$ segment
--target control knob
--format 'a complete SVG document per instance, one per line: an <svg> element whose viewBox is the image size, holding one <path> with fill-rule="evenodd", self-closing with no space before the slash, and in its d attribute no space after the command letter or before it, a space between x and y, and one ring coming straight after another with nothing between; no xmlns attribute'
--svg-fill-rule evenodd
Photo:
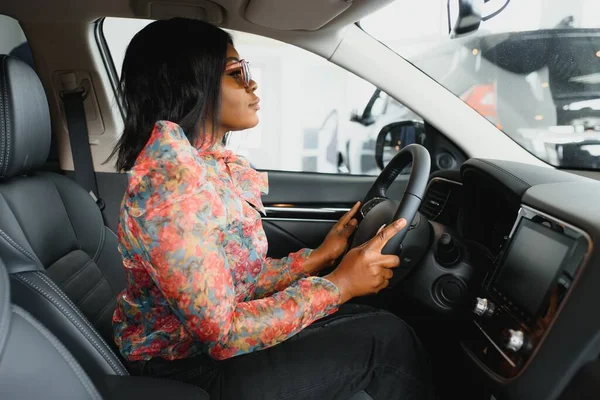
<svg viewBox="0 0 600 400"><path fill-rule="evenodd" d="M523 348L525 340L525 335L521 330L517 330L509 329L508 332L508 338L505 347L509 350L513 352L517 352Z"/></svg>
<svg viewBox="0 0 600 400"><path fill-rule="evenodd" d="M477 297L473 311L476 315L481 316L490 316L494 314L495 308L494 304L487 299L485 298L481 298Z"/></svg>
<svg viewBox="0 0 600 400"><path fill-rule="evenodd" d="M460 258L461 254L460 249L455 242L451 235L447 233L443 233L438 240L437 243L436 259L439 264L446 267L450 267L458 262Z"/></svg>

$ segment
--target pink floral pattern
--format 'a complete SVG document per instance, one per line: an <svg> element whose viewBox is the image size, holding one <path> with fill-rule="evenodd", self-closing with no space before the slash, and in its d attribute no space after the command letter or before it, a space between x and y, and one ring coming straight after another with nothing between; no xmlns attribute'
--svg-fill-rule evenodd
<svg viewBox="0 0 600 400"><path fill-rule="evenodd" d="M193 147L177 123L158 121L150 138L129 174L128 189L122 203L118 235L127 278L127 287L118 297L113 319L115 340L123 355L130 360L147 360L157 356L170 360L192 356L204 352L216 359L224 359L273 346L289 338L316 320L337 311L341 295L335 285L323 278L307 276L302 265L312 251L303 249L282 259L267 258L267 242L259 212L265 213L260 194L267 191L267 174L255 171L246 160L219 145Z"/></svg>

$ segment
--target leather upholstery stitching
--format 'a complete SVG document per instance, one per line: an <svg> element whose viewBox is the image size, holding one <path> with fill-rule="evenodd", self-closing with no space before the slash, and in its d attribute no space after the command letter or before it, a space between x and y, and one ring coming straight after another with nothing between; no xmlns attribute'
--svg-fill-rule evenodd
<svg viewBox="0 0 600 400"><path fill-rule="evenodd" d="M128 371L117 356L108 345L104 339L99 334L96 329L92 326L88 320L80 311L75 305L57 285L42 272L37 271L33 273L36 275L52 288L74 311L81 319L83 322L103 345L105 346L108 351L115 359L124 372Z"/></svg>
<svg viewBox="0 0 600 400"><path fill-rule="evenodd" d="M67 309L58 302L54 297L22 275L20 274L15 274L16 277L28 285L33 288L56 306L75 326L89 341L93 346L102 356L108 364L112 367L114 372L119 375L125 375L103 349L94 339L70 313ZM68 301L67 303L72 307L76 314L80 316L85 323L85 319L79 313L77 309ZM99 337L100 341L107 347L108 352L113 353L111 351L101 337ZM118 364L125 370L125 368L118 359L116 359ZM64 299L60 292L54 292ZM41 278L40 274L34 273ZM91 333L96 333L93 329ZM48 283L45 279L44 282Z"/></svg>
<svg viewBox="0 0 600 400"><path fill-rule="evenodd" d="M0 301L0 359L4 349L4 345L8 335L8 330L10 323L10 298L9 281L7 273L3 265L0 265L0 295L3 297Z"/></svg>
<svg viewBox="0 0 600 400"><path fill-rule="evenodd" d="M105 226L105 230L106 230L110 233L117 239L118 239L118 237L116 233L111 229L110 228Z"/></svg>
<svg viewBox="0 0 600 400"><path fill-rule="evenodd" d="M102 222L100 225L101 234L99 243L95 253L93 257L94 262L97 262L98 259L102 249L103 249L105 241L105 226Z"/></svg>
<svg viewBox="0 0 600 400"><path fill-rule="evenodd" d="M1 176L4 176L8 170L8 168L10 161L11 134L11 129L9 113L8 114L9 109L7 76L8 74L8 68L6 68L6 73L4 74L5 80L4 78L5 100L5 115L6 125L5 138L6 142L5 147L5 163L4 170ZM5 58L5 64L7 59Z"/></svg>
<svg viewBox="0 0 600 400"><path fill-rule="evenodd" d="M4 56L2 62L3 75L2 90L2 96L0 96L3 104L0 104L0 107L2 107L3 117L2 132L1 130L2 139L0 151L0 160L3 164L3 170L0 176L4 176L6 172L8 164L8 160L6 154L6 142L10 132L9 125L10 124L8 112L8 92L6 80L7 80L7 58L8 57Z"/></svg>
<svg viewBox="0 0 600 400"><path fill-rule="evenodd" d="M102 277L79 301L78 304L81 305L102 283L107 282L106 278Z"/></svg>
<svg viewBox="0 0 600 400"><path fill-rule="evenodd" d="M93 322L97 322L103 314L107 309L107 308L113 304L116 304L114 300L115 299L111 299L100 311L94 318Z"/></svg>
<svg viewBox="0 0 600 400"><path fill-rule="evenodd" d="M59 191L58 185L54 177L55 174L48 174L54 185L58 194L61 199L61 202L68 217L74 235L79 245L79 249L82 250L81 245L79 242L77 232L73 225L72 221L66 206L62 194L60 189ZM92 259L95 262L97 262L105 241L105 234L104 230L105 226L103 222L100 225L100 239Z"/></svg>
<svg viewBox="0 0 600 400"><path fill-rule="evenodd" d="M0 228L0 236L1 236L14 247L25 255L32 260L37 262L41 264L41 262L37 257L33 255L23 248L18 244L8 235L2 230Z"/></svg>
<svg viewBox="0 0 600 400"><path fill-rule="evenodd" d="M117 362L122 368L123 371L127 371L127 370L120 360L108 345L105 340L101 337L93 326L89 323L87 318L83 315L74 303L64 293L47 275L41 272L37 271L33 273L51 287L74 311L81 319L83 322L97 338L106 348L110 354L114 357Z"/></svg>
<svg viewBox="0 0 600 400"><path fill-rule="evenodd" d="M68 351L51 333L29 314L17 306L13 306L13 312L23 318L48 340L48 341L66 362L84 387L90 396L95 399L101 400L101 397L89 379L70 353Z"/></svg>
<svg viewBox="0 0 600 400"><path fill-rule="evenodd" d="M60 284L64 287L65 287L77 277L92 264L93 259L89 259L84 266L77 271L70 277L65 281Z"/></svg>
<svg viewBox="0 0 600 400"><path fill-rule="evenodd" d="M65 200L62 195L61 191L59 190L58 186L54 177L55 174L50 173L50 174L43 175L49 177L53 184L57 194L59 197L61 201L60 203L66 215L74 237L75 237L76 242L79 247L80 248L77 249L82 250L81 245L78 240L77 234L72 221L69 213L66 206Z"/></svg>
<svg viewBox="0 0 600 400"><path fill-rule="evenodd" d="M2 90L0 93L0 135L2 136L2 140L0 142L0 165L4 167L4 148L5 126L5 121L7 120L7 116L4 115L4 105L7 100L4 97L4 85L2 85ZM6 56L2 56L2 77L3 75L2 83L4 82L6 74L4 73L5 65L5 60ZM1 177L4 174L0 174Z"/></svg>

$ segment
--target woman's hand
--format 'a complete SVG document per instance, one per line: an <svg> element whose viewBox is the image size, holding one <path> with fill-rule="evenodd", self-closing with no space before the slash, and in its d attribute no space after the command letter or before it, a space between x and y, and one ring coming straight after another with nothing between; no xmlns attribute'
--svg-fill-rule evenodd
<svg viewBox="0 0 600 400"><path fill-rule="evenodd" d="M349 238L356 228L358 223L354 217L360 206L360 202L357 202L333 227L328 234L321 245L313 251L312 257L318 261L315 263L316 271L308 271L313 273L317 272L325 267L330 266L341 256L347 247Z"/></svg>
<svg viewBox="0 0 600 400"><path fill-rule="evenodd" d="M401 219L379 231L370 241L349 251L335 270L330 274L324 277L336 285L342 294L341 304L354 297L377 293L389 285L389 280L393 275L392 268L397 267L400 263L399 257L395 255L384 255L380 252L389 240L406 226L406 219Z"/></svg>

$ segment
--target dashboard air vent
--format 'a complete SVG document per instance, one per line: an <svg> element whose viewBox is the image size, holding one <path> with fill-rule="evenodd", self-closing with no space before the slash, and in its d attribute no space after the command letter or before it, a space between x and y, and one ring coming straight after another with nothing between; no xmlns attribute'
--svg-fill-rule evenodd
<svg viewBox="0 0 600 400"><path fill-rule="evenodd" d="M420 208L420 212L430 220L437 220L444 210L453 192L461 189L461 185L458 183L438 178L434 178L430 183Z"/></svg>

